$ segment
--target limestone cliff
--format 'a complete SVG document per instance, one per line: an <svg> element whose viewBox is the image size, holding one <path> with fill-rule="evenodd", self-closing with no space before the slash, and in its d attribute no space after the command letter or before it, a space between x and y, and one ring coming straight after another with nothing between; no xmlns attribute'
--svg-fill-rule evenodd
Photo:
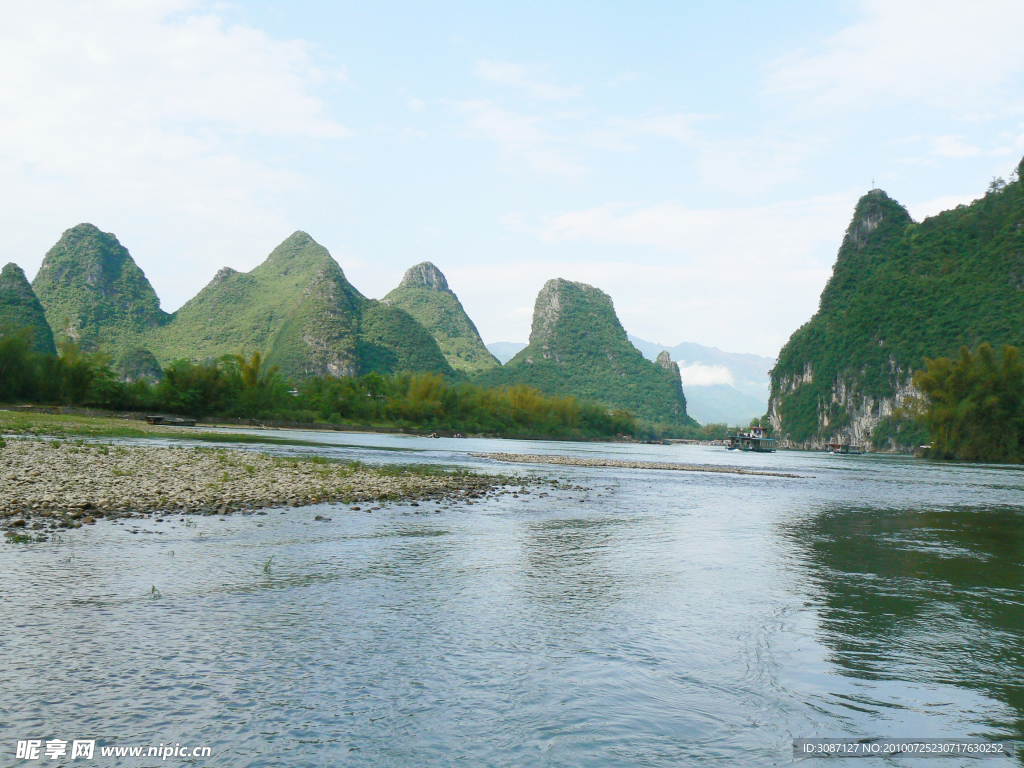
<svg viewBox="0 0 1024 768"><path fill-rule="evenodd" d="M1024 345L1024 193L1017 169L1009 184L997 179L983 198L915 224L904 208L880 190L873 190L859 200L816 314L789 338L773 371L768 415L782 447L820 448L833 441L856 443L875 450L906 450L924 439L922 431L905 416L904 407L917 396L911 385L912 375L930 358L954 355L962 345L973 349L980 343Z"/></svg>

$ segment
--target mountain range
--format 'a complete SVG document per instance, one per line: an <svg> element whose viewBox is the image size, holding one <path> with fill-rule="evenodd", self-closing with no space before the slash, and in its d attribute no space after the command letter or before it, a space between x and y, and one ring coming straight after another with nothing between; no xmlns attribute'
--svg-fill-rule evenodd
<svg viewBox="0 0 1024 768"><path fill-rule="evenodd" d="M304 232L295 232L275 249L264 262L246 274L224 267L197 295L173 314L163 312L151 284L115 236L83 223L65 232L56 245L47 253L32 286L58 339L74 340L88 350L101 346L113 354L123 369L127 358L138 359L145 349L162 365L182 357L201 360L244 351L259 351L286 376L347 375L408 370L453 373L433 337L402 310L365 297L349 283L330 253Z"/></svg>
<svg viewBox="0 0 1024 768"><path fill-rule="evenodd" d="M703 424L720 423L745 426L751 419L763 417L767 410L771 370L775 363L774 359L747 353L733 353L687 341L671 348L630 335L630 341L647 357L653 360L663 351L679 364L684 387L687 394L688 413Z"/></svg>
<svg viewBox="0 0 1024 768"><path fill-rule="evenodd" d="M176 313L164 313L152 285L117 238L87 223L68 229L46 255L31 286L18 266L9 264L0 276L0 337L28 326L37 351L53 353L55 342L74 342L86 351L102 349L111 354L124 380L159 376L161 367L177 359L208 360L231 354L262 353L268 365L275 365L289 378L407 372L440 374L455 380L471 380L487 387L527 384L552 395L568 395L629 412L645 422L678 431L696 425L688 415L678 368L665 353L654 362L645 359L629 342L607 294L591 286L562 280L550 280L538 296L530 344L504 366L490 353L441 271L427 261L408 269L400 285L379 301L365 297L348 280L328 251L303 232L294 232L258 266L245 274L226 267Z"/></svg>

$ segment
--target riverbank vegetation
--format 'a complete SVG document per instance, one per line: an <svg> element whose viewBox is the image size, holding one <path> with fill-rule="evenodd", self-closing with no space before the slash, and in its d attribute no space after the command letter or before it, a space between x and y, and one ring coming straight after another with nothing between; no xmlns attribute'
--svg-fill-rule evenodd
<svg viewBox="0 0 1024 768"><path fill-rule="evenodd" d="M982 344L973 352L963 346L957 359L944 357L926 360L926 368L914 375L913 384L925 395L917 417L927 428L931 442L930 454L936 458L1011 463L1020 463L1024 458L1024 365L1019 348L1005 345L998 354L990 344Z"/></svg>
<svg viewBox="0 0 1024 768"><path fill-rule="evenodd" d="M112 369L110 358L101 351L88 353L71 342L61 343L58 356L32 351L30 334L26 332L0 337L0 402L93 407L110 410L163 412L194 417L216 417L287 421L293 423L370 426L522 437L547 437L567 439L613 438L618 435L648 436L627 411L615 411L568 396L549 396L525 385L487 388L465 382L455 382L439 374L370 374L359 377L311 377L295 383L285 379L275 366L267 366L258 352L249 357L230 355L199 363L182 359L169 364L158 381L145 377L126 384Z"/></svg>

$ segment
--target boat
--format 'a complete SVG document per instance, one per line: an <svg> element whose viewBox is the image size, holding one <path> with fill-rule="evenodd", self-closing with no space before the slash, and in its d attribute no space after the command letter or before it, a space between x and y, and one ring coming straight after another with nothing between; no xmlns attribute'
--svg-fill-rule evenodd
<svg viewBox="0 0 1024 768"><path fill-rule="evenodd" d="M775 439L766 436L764 428L760 427L750 427L746 433L739 431L734 435L727 436L729 443L727 447L730 450L739 450L755 452L775 452Z"/></svg>
<svg viewBox="0 0 1024 768"><path fill-rule="evenodd" d="M195 426L197 420L193 419L174 417L168 417L156 415L147 415L145 419L147 423L155 425L174 426Z"/></svg>
<svg viewBox="0 0 1024 768"><path fill-rule="evenodd" d="M839 455L860 455L864 453L863 449L858 445L833 442L827 445L829 453Z"/></svg>

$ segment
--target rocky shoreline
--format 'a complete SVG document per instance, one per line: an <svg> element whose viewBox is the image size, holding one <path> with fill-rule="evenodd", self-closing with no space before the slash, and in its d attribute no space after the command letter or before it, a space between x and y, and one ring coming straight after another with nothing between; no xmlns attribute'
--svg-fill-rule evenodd
<svg viewBox="0 0 1024 768"><path fill-rule="evenodd" d="M692 465L677 463L583 458L563 456L498 453L473 453L472 456L510 463L525 463L596 467L610 467L700 472L792 478L802 477L794 474L738 468L715 465Z"/></svg>
<svg viewBox="0 0 1024 768"><path fill-rule="evenodd" d="M171 514L212 514L253 513L268 507L292 507L331 502L351 504L386 501L423 501L453 499L481 499L490 495L513 492L502 486L529 484L527 479L403 468L391 469L335 462L319 458L281 458L254 451L203 448L112 445L54 440L7 439L0 452L0 525L10 537L29 530L76 528L106 516L111 518Z"/></svg>

